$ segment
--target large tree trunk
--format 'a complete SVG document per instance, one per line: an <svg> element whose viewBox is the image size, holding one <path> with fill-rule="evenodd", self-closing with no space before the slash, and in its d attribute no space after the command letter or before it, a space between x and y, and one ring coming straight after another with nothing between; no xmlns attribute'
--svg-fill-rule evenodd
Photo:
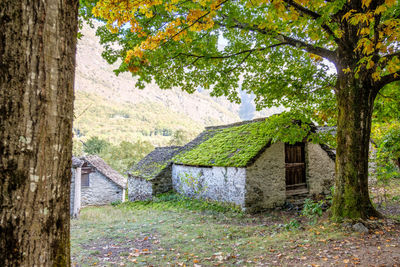
<svg viewBox="0 0 400 267"><path fill-rule="evenodd" d="M368 187L368 166L369 144L371 129L371 121L374 101L376 94L369 81L368 77L356 79L351 74L347 75L340 73L338 77L337 92L338 113L337 136L336 182L332 211L333 219L339 220L343 218L348 218L353 219L379 215L370 201Z"/></svg>
<svg viewBox="0 0 400 267"><path fill-rule="evenodd" d="M44 0L40 1L22 0L0 0L0 7L0 182L0 266L68 266L70 262L69 219L69 192L71 169L73 98L73 91L77 25L77 16L78 0Z"/></svg>

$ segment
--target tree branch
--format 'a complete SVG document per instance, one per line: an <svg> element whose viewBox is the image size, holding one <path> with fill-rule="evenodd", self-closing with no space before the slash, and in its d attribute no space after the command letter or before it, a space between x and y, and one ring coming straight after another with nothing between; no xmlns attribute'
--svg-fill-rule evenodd
<svg viewBox="0 0 400 267"><path fill-rule="evenodd" d="M227 74L231 72L241 66L246 60L254 51L249 51L247 55L240 61L242 62L239 62L236 66L229 70L225 72Z"/></svg>
<svg viewBox="0 0 400 267"><path fill-rule="evenodd" d="M274 32L270 32L264 29L261 29L257 27L249 25L248 23L242 23L235 20L236 25L228 26L220 22L215 22L220 26L228 28L236 28L251 31L257 32L266 35L270 35L274 37L274 38L282 43L284 43L293 47L300 48L310 53L312 53L322 57L336 64L336 56L335 52L324 48L319 47L315 47L312 45L300 40L294 39L296 38L286 36L282 34Z"/></svg>
<svg viewBox="0 0 400 267"><path fill-rule="evenodd" d="M177 55L171 58L172 59L173 59L179 56L185 56L199 58L221 59L231 58L232 57L240 55L246 53L252 53L256 51L262 51L271 48L277 47L282 45L286 45L289 43L283 42L281 43L275 44L267 47L257 48L244 50L236 53L225 55L217 56L213 56L199 55L187 53L180 53Z"/></svg>
<svg viewBox="0 0 400 267"><path fill-rule="evenodd" d="M394 53L382 56L382 58L387 59L385 60L389 61L393 58L397 56L398 57L400 57L400 51L396 52L394 52Z"/></svg>
<svg viewBox="0 0 400 267"><path fill-rule="evenodd" d="M283 1L297 10L302 13L306 15L307 15L315 20L321 17L321 15L313 11L306 8L292 0L283 0ZM329 26L325 23L324 22L321 26L325 31L327 33L333 37L335 42L338 44L341 44L342 42L343 41L335 36L335 35Z"/></svg>
<svg viewBox="0 0 400 267"><path fill-rule="evenodd" d="M210 14L212 12L210 11L207 12L198 18L191 24L185 27L172 36L166 41L162 44L161 43L160 47L164 45L172 40L173 40L173 38L177 36L186 30L190 28L198 22L203 18ZM230 0L225 0L216 6L217 8L224 4L226 2Z"/></svg>
<svg viewBox="0 0 400 267"><path fill-rule="evenodd" d="M282 1L288 4L296 9L302 13L311 17L314 19L321 17L321 15L304 7L297 3L292 0L284 0Z"/></svg>
<svg viewBox="0 0 400 267"><path fill-rule="evenodd" d="M393 100L398 101L398 99L394 97L385 95L380 92L377 93L384 98Z"/></svg>
<svg viewBox="0 0 400 267"><path fill-rule="evenodd" d="M381 79L376 83L376 87L378 91L385 86L385 85L395 81L400 81L400 71L399 71L392 73L381 77Z"/></svg>

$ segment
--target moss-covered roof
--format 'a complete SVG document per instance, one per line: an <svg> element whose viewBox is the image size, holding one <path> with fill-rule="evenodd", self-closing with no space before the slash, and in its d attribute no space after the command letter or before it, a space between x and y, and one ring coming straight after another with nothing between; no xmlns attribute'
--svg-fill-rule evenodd
<svg viewBox="0 0 400 267"><path fill-rule="evenodd" d="M209 127L189 143L182 147L166 147L158 148L148 155L131 169L128 173L132 176L144 178L148 180L154 178L164 169L172 163L194 166L246 167L251 164L273 143L279 141L284 142L289 142L294 137L287 134L288 130L288 125L279 125L271 123L271 119L267 122L266 118L261 118L250 121L245 121L227 125ZM298 132L291 133L302 139L304 138L302 134L306 134L310 131L316 132L318 127L310 125L311 129L306 128L305 132ZM334 161L335 158L334 151L325 145L320 145ZM297 121L291 121L289 125L302 125ZM275 128L282 130L279 137ZM291 139L289 141L285 141L283 137Z"/></svg>
<svg viewBox="0 0 400 267"><path fill-rule="evenodd" d="M250 164L270 143L271 138L268 138L264 130L265 126L265 118L251 121L247 121L224 126L210 127L205 130L202 134L183 148L181 152L173 158L173 162L178 164L202 166L221 166L244 167Z"/></svg>
<svg viewBox="0 0 400 267"><path fill-rule="evenodd" d="M169 147L159 147L154 150L150 153L144 158L136 164L128 171L128 175L136 177L139 177L144 179L149 180L155 177L164 169L170 164L172 159L179 151L182 148L178 146L171 146Z"/></svg>

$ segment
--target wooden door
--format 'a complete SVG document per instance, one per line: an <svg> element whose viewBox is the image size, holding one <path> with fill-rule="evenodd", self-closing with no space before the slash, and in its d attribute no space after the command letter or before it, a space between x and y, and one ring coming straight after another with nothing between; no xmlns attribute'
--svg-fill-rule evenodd
<svg viewBox="0 0 400 267"><path fill-rule="evenodd" d="M304 188L306 188L305 161L305 143L297 143L293 145L285 144L285 157L286 179L286 190L294 190Z"/></svg>

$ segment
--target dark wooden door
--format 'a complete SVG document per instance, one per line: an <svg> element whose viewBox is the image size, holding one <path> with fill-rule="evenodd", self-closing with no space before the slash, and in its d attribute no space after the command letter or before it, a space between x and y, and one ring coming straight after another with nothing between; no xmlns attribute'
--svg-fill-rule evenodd
<svg viewBox="0 0 400 267"><path fill-rule="evenodd" d="M305 143L297 143L293 145L285 144L285 156L286 178L286 190L293 190L297 189L306 188L305 164Z"/></svg>

